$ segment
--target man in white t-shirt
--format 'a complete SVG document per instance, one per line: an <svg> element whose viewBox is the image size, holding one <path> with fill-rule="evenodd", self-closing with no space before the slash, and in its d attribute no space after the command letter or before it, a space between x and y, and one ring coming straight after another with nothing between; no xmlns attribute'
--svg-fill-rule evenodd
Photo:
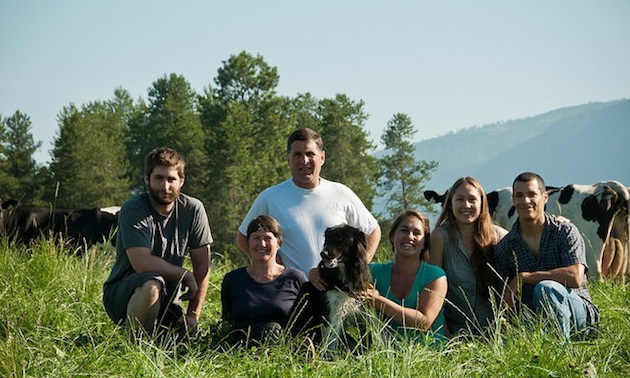
<svg viewBox="0 0 630 378"><path fill-rule="evenodd" d="M371 261L380 241L381 231L377 221L355 193L347 186L320 177L321 168L326 160L321 137L313 129L302 128L295 131L289 136L287 145L288 159L292 177L284 182L268 188L261 192L252 205L248 213L238 229L236 243L243 252L249 254L245 236L247 226L252 219L259 215L268 215L274 217L281 224L284 241L279 251L279 255L284 265L302 270L316 287L323 288L318 276L309 273L321 260L320 254L324 241L324 233L327 228L341 224L347 224L361 230L367 235L368 243L367 260Z"/></svg>

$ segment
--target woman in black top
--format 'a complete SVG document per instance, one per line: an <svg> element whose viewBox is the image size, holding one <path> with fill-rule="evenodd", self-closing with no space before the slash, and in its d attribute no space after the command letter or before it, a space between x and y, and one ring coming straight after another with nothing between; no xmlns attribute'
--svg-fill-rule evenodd
<svg viewBox="0 0 630 378"><path fill-rule="evenodd" d="M233 330L232 334L234 341L260 342L275 338L282 327L286 326L291 308L303 283L307 281L305 274L299 270L284 266L278 263L276 259L278 249L282 243L282 236L281 229L278 223L273 217L262 215L252 220L248 226L246 237L251 264L246 267L236 269L226 274L223 281L221 293L222 307L222 318L229 323Z"/></svg>

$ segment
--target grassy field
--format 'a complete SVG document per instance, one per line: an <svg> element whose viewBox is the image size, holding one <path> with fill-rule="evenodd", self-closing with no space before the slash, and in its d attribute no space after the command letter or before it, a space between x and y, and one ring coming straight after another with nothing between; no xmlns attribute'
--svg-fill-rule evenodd
<svg viewBox="0 0 630 378"><path fill-rule="evenodd" d="M343 352L331 358L320 350L288 338L273 346L245 349L219 349L217 331L220 315L219 287L223 276L230 267L216 263L211 274L211 291L201 318L202 334L198 339L183 345L146 338L131 342L123 330L113 325L103 310L101 289L113 261L113 253L94 248L80 258L71 256L73 250L43 241L29 249L12 245L0 238L0 377L140 376L145 377L359 377L364 376L387 377L499 377L624 377L630 375L630 291L628 285L610 283L590 283L591 295L602 312L601 335L593 340L564 342L542 325L513 327L502 322L497 323L491 338L477 341L452 340L441 348L429 347L404 341L384 341L359 354Z"/></svg>

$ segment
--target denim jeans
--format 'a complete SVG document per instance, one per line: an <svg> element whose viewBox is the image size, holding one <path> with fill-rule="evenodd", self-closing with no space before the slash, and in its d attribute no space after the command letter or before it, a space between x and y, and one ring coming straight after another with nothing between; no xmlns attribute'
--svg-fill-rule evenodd
<svg viewBox="0 0 630 378"><path fill-rule="evenodd" d="M573 332L578 332L587 328L587 308L583 299L572 290L558 282L550 280L545 280L540 282L535 286L534 293L534 304L536 312L544 312L548 307L555 314L564 336L568 339Z"/></svg>

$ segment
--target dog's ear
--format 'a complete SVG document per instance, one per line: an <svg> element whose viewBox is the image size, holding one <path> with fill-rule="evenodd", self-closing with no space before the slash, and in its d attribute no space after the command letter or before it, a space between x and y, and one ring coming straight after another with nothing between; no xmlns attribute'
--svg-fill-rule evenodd
<svg viewBox="0 0 630 378"><path fill-rule="evenodd" d="M330 234L332 230L332 227L329 227L325 230L324 235L325 240L324 245L326 245L326 241L328 241L330 237Z"/></svg>
<svg viewBox="0 0 630 378"><path fill-rule="evenodd" d="M329 227L325 230L324 235L324 246L331 245L340 245L340 242L344 240L343 233L343 225L339 225L337 226Z"/></svg>
<svg viewBox="0 0 630 378"><path fill-rule="evenodd" d="M361 231L355 228L352 228L353 237L354 241L351 246L354 250L355 255L362 261L365 261L367 252L367 238L365 234Z"/></svg>
<svg viewBox="0 0 630 378"><path fill-rule="evenodd" d="M352 291L362 291L366 290L371 280L367 260L367 236L361 231L355 228L350 228L348 235L348 241L351 241L349 248L349 254L348 258L352 260L345 262L351 267L348 272L350 280L350 287Z"/></svg>

